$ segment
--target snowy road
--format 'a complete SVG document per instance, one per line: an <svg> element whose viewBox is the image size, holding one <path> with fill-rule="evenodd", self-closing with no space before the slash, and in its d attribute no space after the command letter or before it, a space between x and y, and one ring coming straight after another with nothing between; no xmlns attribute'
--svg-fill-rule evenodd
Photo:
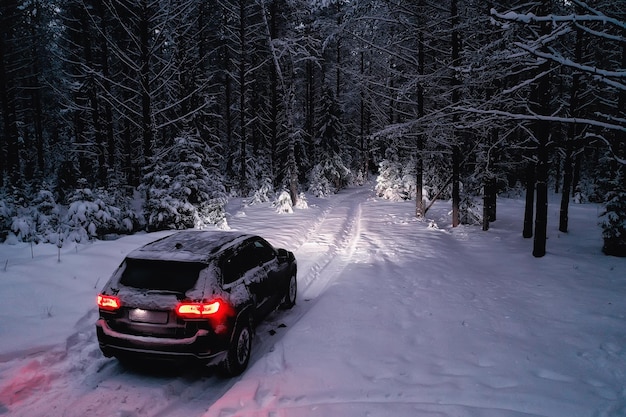
<svg viewBox="0 0 626 417"><path fill-rule="evenodd" d="M258 233L276 245L294 250L298 259L299 299L293 310L275 312L257 330L250 367L242 376L227 381L208 369L159 371L127 369L101 355L95 338L93 301L99 287L128 251L158 236L145 234L65 250L59 263L54 250L44 254L46 248L10 247L0 244L0 261L7 260L0 278L0 399L0 416L18 417L354 417L359 416L430 417L623 417L626 413L626 334L626 260L602 256L596 206L575 205L570 212L571 232L560 234L551 223L547 257L537 260L530 255L530 241L521 238L518 231L524 202L513 200L500 202L497 221L487 233L471 227L449 228L449 206L444 202L433 205L428 222L414 219L412 203L393 203L374 198L370 187L347 189L328 199L313 199L308 210L297 210L292 214L276 214L269 204L246 207L235 201L228 206L230 228ZM558 203L550 206L551 222L558 214Z"/></svg>
<svg viewBox="0 0 626 417"><path fill-rule="evenodd" d="M174 371L127 370L115 360L103 358L97 345L94 327L97 311L92 309L79 320L74 333L63 346L42 346L43 353L21 355L17 352L3 355L5 359L0 365L0 416L6 412L11 416L35 417L40 416L120 416L124 417L143 416L200 416L237 381L222 378L209 369ZM286 246L295 251L299 267L299 303L293 310L276 312L258 328L253 347L254 351L250 366L269 351L277 340L303 316L348 262L342 255L355 244L358 235L359 205L372 191L365 189L356 189L340 195L324 208L310 207L297 229L285 228L275 222L289 215L279 216L266 207L268 219L248 216L245 211L259 210L254 206L243 208L229 219L230 228L260 233L274 243ZM121 261L121 256L111 268ZM309 211L316 211L313 217Z"/></svg>

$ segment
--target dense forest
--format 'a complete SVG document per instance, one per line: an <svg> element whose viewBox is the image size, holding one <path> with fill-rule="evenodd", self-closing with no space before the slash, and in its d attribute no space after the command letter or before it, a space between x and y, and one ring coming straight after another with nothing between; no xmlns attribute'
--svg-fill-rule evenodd
<svg viewBox="0 0 626 417"><path fill-rule="evenodd" d="M486 230L496 218L496 195L526 197L523 237L533 238L533 256L545 255L548 193L561 194L559 230L568 232L568 205L572 202L601 202L606 209L599 219L606 254L626 255L626 7L624 0L542 0L530 1L412 0L2 0L0 8L0 240L50 243L79 242L133 231L227 225L224 207L229 198L306 204L305 192L322 197L375 177L379 197L414 200L416 217L424 217L433 200L444 198L452 201L452 224L477 223Z"/></svg>

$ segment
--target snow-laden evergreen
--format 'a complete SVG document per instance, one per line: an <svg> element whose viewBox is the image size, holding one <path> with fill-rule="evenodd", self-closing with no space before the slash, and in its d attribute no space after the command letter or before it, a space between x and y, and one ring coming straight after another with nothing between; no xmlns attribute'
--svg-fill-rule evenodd
<svg viewBox="0 0 626 417"><path fill-rule="evenodd" d="M602 235L604 240L603 250L607 255L626 256L626 188L624 185L624 175L620 170L611 184L614 187L607 192L606 199L605 210L601 216Z"/></svg>
<svg viewBox="0 0 626 417"><path fill-rule="evenodd" d="M309 192L318 197L325 197L335 193L352 182L352 173L349 168L345 165L342 159L337 153L331 157L325 159L314 166L311 172L309 182Z"/></svg>
<svg viewBox="0 0 626 417"><path fill-rule="evenodd" d="M228 228L224 210L227 199L218 166L214 161L219 157L203 143L197 132L187 131L174 139L172 146L157 156L145 177L141 189L145 194L144 213L148 230L152 231L169 229L202 228L214 225L224 229Z"/></svg>
<svg viewBox="0 0 626 417"><path fill-rule="evenodd" d="M393 201L411 200L415 198L415 182L414 163L410 161L404 164L395 160L385 159L379 163L379 175L378 175L375 189L378 196Z"/></svg>
<svg viewBox="0 0 626 417"><path fill-rule="evenodd" d="M288 191L285 190L281 192L273 203L273 205L275 208L276 212L281 214L284 213L293 213L293 206L292 201L290 195Z"/></svg>
<svg viewBox="0 0 626 417"><path fill-rule="evenodd" d="M31 205L24 207L19 207L16 214L12 219L11 230L12 234L11 239L19 241L40 243L41 242L47 242L56 243L61 232L60 228L61 220L60 208L55 200L53 193L48 190L44 189L39 191L33 200Z"/></svg>
<svg viewBox="0 0 626 417"><path fill-rule="evenodd" d="M65 217L64 225L67 229L65 235L70 242L84 243L91 240L104 237L109 234L130 233L134 231L133 222L133 216L126 213L118 207L107 203L107 195L106 191L102 190L95 192L87 188L77 189L70 198L70 204Z"/></svg>
<svg viewBox="0 0 626 417"><path fill-rule="evenodd" d="M253 193L252 197L246 200L246 203L250 205L263 203L271 200L274 194L272 182L270 178L264 178L260 183L260 187Z"/></svg>

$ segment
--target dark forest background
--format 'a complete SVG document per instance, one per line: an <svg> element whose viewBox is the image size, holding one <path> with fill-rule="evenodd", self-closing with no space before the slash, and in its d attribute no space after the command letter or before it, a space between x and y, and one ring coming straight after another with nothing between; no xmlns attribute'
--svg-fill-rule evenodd
<svg viewBox="0 0 626 417"><path fill-rule="evenodd" d="M433 199L451 199L453 224L480 223L485 231L496 218L496 195L514 195L527 199L523 235L534 239L533 255L545 255L548 193L561 194L559 230L568 231L568 205L573 202L601 202L607 210L600 219L607 254L625 254L626 242L626 2L618 0L581 1L361 0L1 0L0 13L0 240L63 243L137 231L216 225L227 228L224 207L230 197L245 197L249 202L274 200L287 191L290 205L306 204L305 192L325 197L349 185L360 184L377 175L376 192L384 198L415 200L416 216L423 217Z"/></svg>

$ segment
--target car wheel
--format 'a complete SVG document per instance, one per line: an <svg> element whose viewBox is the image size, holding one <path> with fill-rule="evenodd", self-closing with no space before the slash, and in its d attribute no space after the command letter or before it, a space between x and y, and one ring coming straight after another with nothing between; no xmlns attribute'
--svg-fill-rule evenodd
<svg viewBox="0 0 626 417"><path fill-rule="evenodd" d="M291 275L283 301L281 305L282 308L289 309L293 307L296 303L297 291L297 281L296 274L295 272Z"/></svg>
<svg viewBox="0 0 626 417"><path fill-rule="evenodd" d="M225 360L223 366L223 370L226 376L236 376L242 373L246 368L250 359L251 353L251 345L252 335L250 326L246 321L237 327L234 334Z"/></svg>

